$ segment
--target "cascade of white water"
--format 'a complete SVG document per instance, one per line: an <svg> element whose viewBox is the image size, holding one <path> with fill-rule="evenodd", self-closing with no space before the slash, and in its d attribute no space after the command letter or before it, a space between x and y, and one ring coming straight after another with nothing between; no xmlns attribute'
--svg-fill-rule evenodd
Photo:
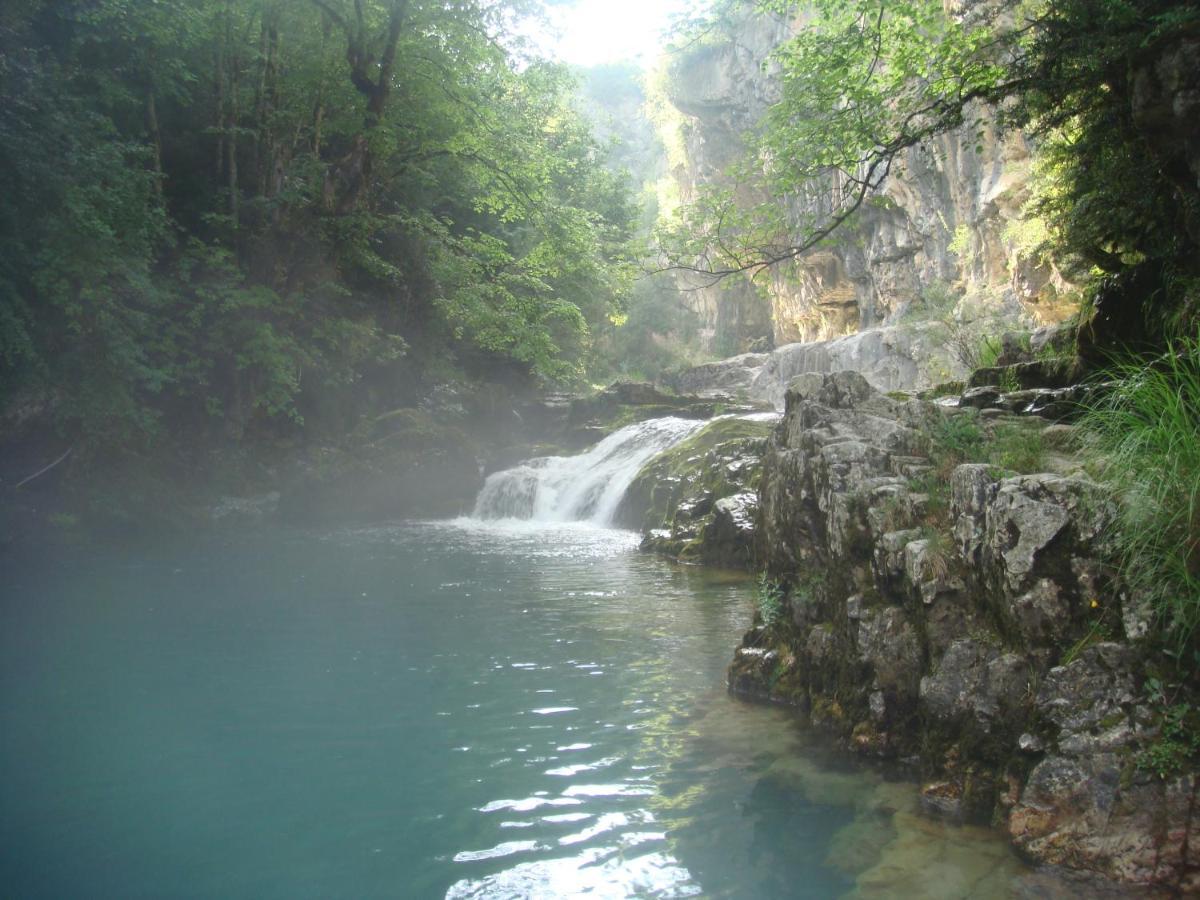
<svg viewBox="0 0 1200 900"><path fill-rule="evenodd" d="M585 452L574 456L537 458L489 476L475 501L474 517L481 519L519 518L550 522L587 521L602 525L609 524L623 495L643 465L659 452L682 440L703 426L706 422L674 417L665 417L639 422L616 431Z"/></svg>

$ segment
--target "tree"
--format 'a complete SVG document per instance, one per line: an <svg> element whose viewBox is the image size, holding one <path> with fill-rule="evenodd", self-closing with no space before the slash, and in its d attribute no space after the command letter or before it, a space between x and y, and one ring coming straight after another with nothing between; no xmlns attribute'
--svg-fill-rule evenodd
<svg viewBox="0 0 1200 900"><path fill-rule="evenodd" d="M518 64L502 38L514 4L472 0L449 4L422 0L77 0L31 2L0 15L0 252L0 406L31 390L47 400L60 428L81 443L114 452L145 448L162 439L245 442L349 427L373 402L414 403L435 369L443 374L501 362L530 379L578 378L591 350L591 331L623 305L631 270L632 203L572 103L576 81L564 68L546 63Z"/></svg>
<svg viewBox="0 0 1200 900"><path fill-rule="evenodd" d="M800 256L834 234L892 174L907 150L955 128L979 128L984 114L997 115L1003 125L1024 128L1057 156L1058 182L1042 207L1054 216L1062 247L1110 271L1140 255L1182 254L1154 244L1167 232L1189 233L1179 220L1196 214L1197 186L1165 174L1178 164L1143 165L1132 179L1135 160L1156 159L1154 149L1134 119L1132 85L1136 71L1152 64L1165 45L1193 31L1200 19L1196 5L1138 0L1075 0L1065 3L994 1L966 4L950 14L940 0L818 0L814 3L760 0L759 12L793 17L798 31L774 53L782 91L726 185L706 191L664 236L668 264L718 279L738 272L754 272ZM786 213L780 198L797 198L801 214ZM745 203L745 196L763 197L760 203Z"/></svg>

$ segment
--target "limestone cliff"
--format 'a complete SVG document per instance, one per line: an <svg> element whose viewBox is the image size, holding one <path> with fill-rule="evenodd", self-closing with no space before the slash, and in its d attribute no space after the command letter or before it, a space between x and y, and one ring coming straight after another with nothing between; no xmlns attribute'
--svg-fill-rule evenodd
<svg viewBox="0 0 1200 900"><path fill-rule="evenodd" d="M824 340L881 325L890 325L926 304L931 292L953 296L957 318L1024 318L1030 325L1058 321L1069 311L1057 298L1064 285L1053 269L1022 256L1017 235L1028 194L1030 143L1019 133L1002 134L989 124L981 142L964 129L944 135L930 145L909 150L880 193L864 207L838 240L773 270L762 301L743 279L691 292L691 301L714 332L737 329L720 349L733 353L769 330L775 344ZM780 88L769 61L771 51L801 25L781 18L745 14L721 37L684 51L670 66L667 97L681 118L674 144L683 150L672 171L684 203L705 183L718 183ZM802 211L798 200L781 198L795 215Z"/></svg>

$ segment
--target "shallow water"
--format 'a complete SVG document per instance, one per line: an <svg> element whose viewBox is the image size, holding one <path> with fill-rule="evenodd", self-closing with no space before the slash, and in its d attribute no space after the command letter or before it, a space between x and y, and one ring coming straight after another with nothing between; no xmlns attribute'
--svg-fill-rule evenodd
<svg viewBox="0 0 1200 900"><path fill-rule="evenodd" d="M917 817L914 787L832 761L786 712L736 702L723 691L723 669L752 614L752 588L744 578L676 566L636 552L636 535L589 527L460 521L246 537L112 556L24 562L4 574L0 644L0 881L9 897L323 897L1009 897L1020 869L997 834L945 827Z"/></svg>

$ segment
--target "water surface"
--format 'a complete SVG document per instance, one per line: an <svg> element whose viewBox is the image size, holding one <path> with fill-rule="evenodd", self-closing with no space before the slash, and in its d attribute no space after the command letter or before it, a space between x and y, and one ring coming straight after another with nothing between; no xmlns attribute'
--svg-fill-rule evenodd
<svg viewBox="0 0 1200 900"><path fill-rule="evenodd" d="M637 552L635 534L592 527L461 521L249 536L113 555L23 561L5 574L0 642L0 874L6 895L25 897L367 898L372 897L1007 897L1019 869L1000 838L984 830L946 828L914 815L914 787L833 762L787 713L736 702L723 691L723 668L752 615L752 588L743 578L677 566Z"/></svg>

